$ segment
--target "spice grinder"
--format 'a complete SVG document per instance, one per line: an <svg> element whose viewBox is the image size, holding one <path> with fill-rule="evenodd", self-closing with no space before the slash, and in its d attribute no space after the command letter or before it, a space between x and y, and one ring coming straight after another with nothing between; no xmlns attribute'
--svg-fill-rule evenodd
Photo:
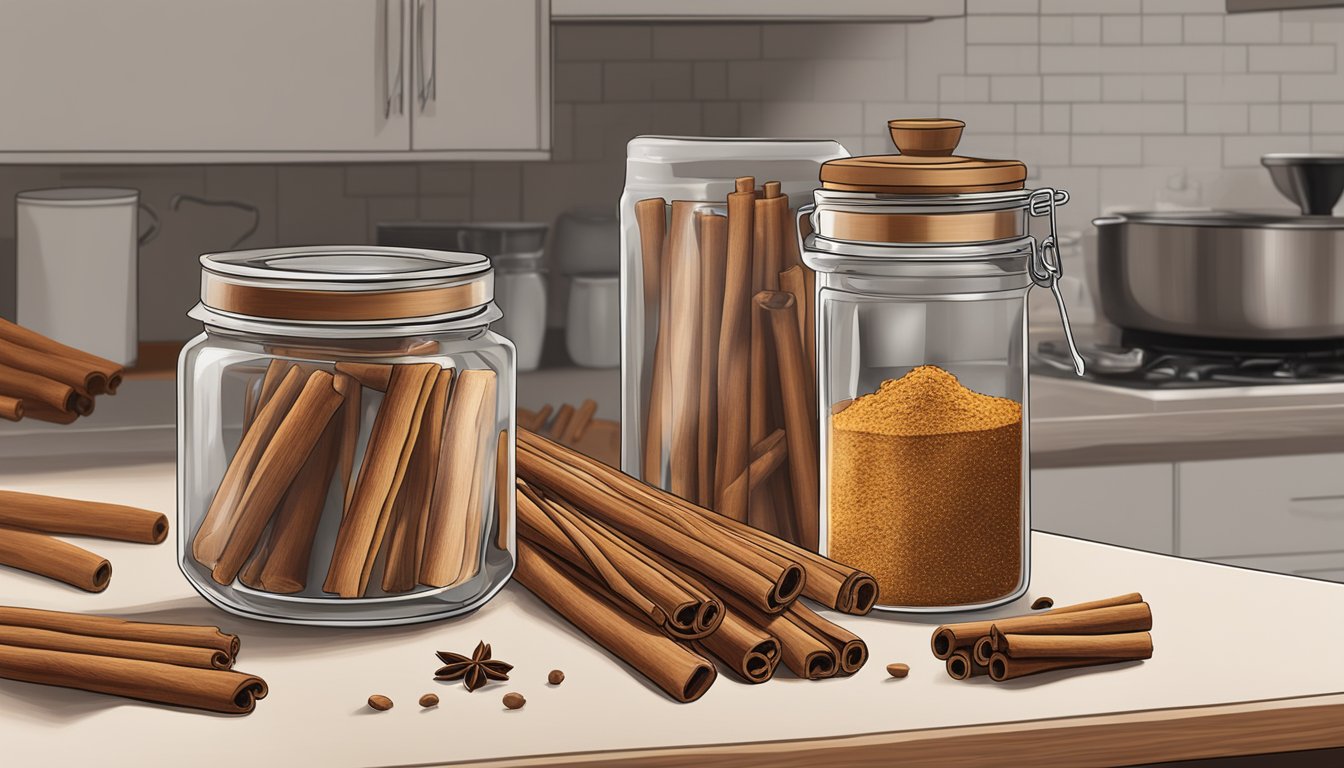
<svg viewBox="0 0 1344 768"><path fill-rule="evenodd" d="M952 119L890 120L888 127L899 154L838 159L823 164L813 203L797 213L802 258L816 273L817 400L821 422L820 545L822 554L873 574L879 585L878 609L919 612L974 610L1007 603L1026 592L1029 576L1029 455L1026 297L1038 285L1052 290L1072 350L1072 337L1058 283L1060 274L1054 210L1069 199L1061 189L1025 189L1027 167L1017 160L989 160L954 155L964 124ZM1038 240L1028 229L1037 216L1048 222L1048 233ZM1075 369L1081 374L1083 360L1074 352Z"/></svg>

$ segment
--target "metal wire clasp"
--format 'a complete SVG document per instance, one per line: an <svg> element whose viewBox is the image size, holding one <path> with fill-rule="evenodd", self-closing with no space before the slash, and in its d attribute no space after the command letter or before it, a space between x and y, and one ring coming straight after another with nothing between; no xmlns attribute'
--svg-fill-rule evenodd
<svg viewBox="0 0 1344 768"><path fill-rule="evenodd" d="M1038 244L1034 236L1029 238L1031 243L1030 273L1036 285L1049 288L1055 298L1061 319L1064 332L1076 374L1080 376L1084 374L1084 361L1077 349L1064 300L1058 284L1063 272L1057 241L1056 206L1066 204L1069 198L1067 191L1043 188L1033 191L1029 199L1029 210L1032 217L1048 216L1049 234Z"/></svg>

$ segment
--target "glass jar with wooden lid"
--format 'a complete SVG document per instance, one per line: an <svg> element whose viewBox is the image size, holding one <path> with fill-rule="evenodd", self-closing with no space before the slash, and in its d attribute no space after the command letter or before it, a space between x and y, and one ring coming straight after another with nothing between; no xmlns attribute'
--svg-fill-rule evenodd
<svg viewBox="0 0 1344 768"><path fill-rule="evenodd" d="M887 124L900 154L836 159L822 166L813 204L799 211L802 258L817 274L817 391L821 420L820 544L823 554L874 574L879 584L878 608L914 612L969 610L999 605L1023 595L1030 579L1029 457L1026 296L1034 285L1053 290L1072 347L1066 314L1055 284L1060 274L1054 222L1055 208L1069 199L1063 190L1024 188L1028 170L1021 161L979 159L953 154L965 124L951 119L911 119ZM1048 232L1038 240L1027 229L1035 216L1048 221Z"/></svg>
<svg viewBox="0 0 1344 768"><path fill-rule="evenodd" d="M179 567L193 587L215 605L239 615L290 623L349 626L413 623L460 614L482 605L506 583L514 566L513 450L515 358L513 344L489 329L500 313L493 303L493 270L483 255L404 248L321 246L202 255L202 300L190 313L206 330L183 349L179 363Z"/></svg>

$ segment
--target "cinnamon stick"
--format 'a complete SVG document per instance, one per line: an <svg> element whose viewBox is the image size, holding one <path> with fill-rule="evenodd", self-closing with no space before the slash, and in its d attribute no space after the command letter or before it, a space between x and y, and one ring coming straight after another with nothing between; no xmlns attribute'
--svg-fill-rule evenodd
<svg viewBox="0 0 1344 768"><path fill-rule="evenodd" d="M689 201L672 201L667 259L670 263L670 288L665 292L671 303L668 327L660 329L660 337L666 332L668 340L668 398L670 402L670 444L668 456L669 473L668 490L684 498L697 498L699 408L701 344L701 297L700 261L696 245L695 212L700 203Z"/></svg>
<svg viewBox="0 0 1344 768"><path fill-rule="evenodd" d="M1131 660L1151 658L1153 648L1150 632L1131 632L1102 635L1059 635L1005 634L996 626L991 629L991 641L994 651L1002 653L1013 659L1063 658L1086 658Z"/></svg>
<svg viewBox="0 0 1344 768"><path fill-rule="evenodd" d="M679 639L701 638L715 631L722 619L723 607L717 598L703 586L692 582L653 557L639 545L599 525L552 499L544 498L524 484L516 497L518 523L523 537L562 559L625 600L672 637Z"/></svg>
<svg viewBox="0 0 1344 768"><path fill-rule="evenodd" d="M719 628L695 643L696 648L703 651L717 659L744 682L756 684L768 681L772 678L781 660L780 642L776 637L744 620L739 614L729 611L725 611Z"/></svg>
<svg viewBox="0 0 1344 768"><path fill-rule="evenodd" d="M755 301L759 292L769 289L767 278L769 259L767 255L768 205L763 195L754 201L753 229L751 257L752 265L752 286L749 306L750 320L750 351L748 420L750 444L754 445L764 439L775 426L771 421L770 387L773 381L769 369L772 355L768 347L769 341L767 323ZM746 522L779 537L787 537L787 532L781 528L781 501L775 494L773 481L762 485L748 497Z"/></svg>
<svg viewBox="0 0 1344 768"><path fill-rule="evenodd" d="M334 377L329 373L320 370L310 373L291 410L283 418L260 458L238 505L239 511L227 542L212 572L212 579L221 584L231 584L253 551L283 498L341 405L341 396L334 388ZM325 499L325 485L322 494L313 489L309 507L317 506L316 511L307 513L315 518L320 512L321 499Z"/></svg>
<svg viewBox="0 0 1344 768"><path fill-rule="evenodd" d="M799 328L799 334L807 366L807 373L810 379L815 382L815 369L813 365L812 348L815 342L814 332L807 313L807 308L810 301L805 274L806 268L798 263L782 271L779 276L780 289L794 296L795 314ZM785 243L791 242L786 236Z"/></svg>
<svg viewBox="0 0 1344 768"><path fill-rule="evenodd" d="M21 420L24 415L24 404L22 400L16 398L0 395L0 418L16 422Z"/></svg>
<svg viewBox="0 0 1344 768"><path fill-rule="evenodd" d="M464 370L459 375L449 401L437 476L430 506L419 582L427 586L442 587L459 582L465 574L473 574L479 565L476 555L481 543L480 529L482 514L479 492L487 435L494 435L496 376L491 370Z"/></svg>
<svg viewBox="0 0 1344 768"><path fill-rule="evenodd" d="M89 592L102 592L109 586L112 571L110 563L97 554L47 535L19 529L0 526L0 565L13 567L66 583Z"/></svg>
<svg viewBox="0 0 1344 768"><path fill-rule="evenodd" d="M798 333L798 307L792 294L777 291L759 293L756 298L757 304L769 317L778 370L779 391L783 405L789 464L789 476L793 492L794 524L798 545L808 549L816 549L818 545L819 505L818 456L815 429L817 422L815 389Z"/></svg>
<svg viewBox="0 0 1344 768"><path fill-rule="evenodd" d="M382 544L392 507L404 479L410 455L417 438L430 389L425 386L426 379L441 368L433 363L395 365L368 441L350 506L342 518L323 590L344 597L358 597L366 592L372 569Z"/></svg>
<svg viewBox="0 0 1344 768"><path fill-rule="evenodd" d="M331 419L285 494L266 537L253 560L239 577L242 582L251 587L278 594L301 593L306 587L313 544L327 501L338 459L339 439L343 426L344 415L338 412Z"/></svg>
<svg viewBox="0 0 1344 768"><path fill-rule="evenodd" d="M749 492L754 490L762 483L770 478L787 457L787 448L784 429L778 429L752 449L752 460L747 471L743 472L730 486L739 484L747 486ZM740 489L729 489L734 493L739 493Z"/></svg>
<svg viewBox="0 0 1344 768"><path fill-rule="evenodd" d="M43 405L53 410L86 415L92 412L92 400L69 385L25 370L21 370L8 365L0 364L0 391L28 402Z"/></svg>
<svg viewBox="0 0 1344 768"><path fill-rule="evenodd" d="M122 365L81 350L60 343L41 334L6 320L0 319L0 339L25 347L46 355L72 359L84 365L99 375L99 382L95 382L89 390L90 394L115 393L122 380Z"/></svg>
<svg viewBox="0 0 1344 768"><path fill-rule="evenodd" d="M555 418L548 433L552 438L559 440L561 436L568 431L570 423L574 416L575 410L570 404L563 404L557 413Z"/></svg>
<svg viewBox="0 0 1344 768"><path fill-rule="evenodd" d="M987 671L992 681L999 682L1055 670L1113 664L1145 657L1138 657L1134 659L1116 658L1047 658L1015 659L1002 653L994 653Z"/></svg>
<svg viewBox="0 0 1344 768"><path fill-rule="evenodd" d="M295 365L283 359L273 358L269 362L263 376L255 405L259 408L272 398L284 377Z"/></svg>
<svg viewBox="0 0 1344 768"><path fill-rule="evenodd" d="M563 435L558 436L559 441L570 444L580 439L590 426L597 409L597 403L591 399L586 399L575 413L574 417L570 421Z"/></svg>
<svg viewBox="0 0 1344 768"><path fill-rule="evenodd" d="M335 376L334 389L343 396L343 405L340 419L341 427L337 457L337 475L341 482L343 499L342 516L348 510L352 501L355 485L353 474L355 454L363 419L362 387L354 378L339 372Z"/></svg>
<svg viewBox="0 0 1344 768"><path fill-rule="evenodd" d="M806 621L798 619L793 606L784 612L776 614L767 614L741 601L729 590L725 589L721 593L728 604L728 611L739 614L745 621L779 640L782 663L797 677L810 680L832 677L840 672L840 663L836 646L814 633Z"/></svg>
<svg viewBox="0 0 1344 768"><path fill-rule="evenodd" d="M732 484L749 468L751 444L749 422L750 411L752 258L754 203L754 178L744 177L737 180L736 191L728 195L726 230L727 247L722 318L720 325L717 356L717 446L714 477L716 482L714 510L734 520L745 522L748 516L748 487Z"/></svg>
<svg viewBox="0 0 1344 768"><path fill-rule="evenodd" d="M359 382L362 386L382 392L387 392L394 367L389 364L367 363L343 361L335 364L335 371L348 375Z"/></svg>
<svg viewBox="0 0 1344 768"><path fill-rule="evenodd" d="M256 701L267 695L267 686L261 678L229 670L203 669L141 660L0 645L0 678L102 693L154 702L231 714L246 714L254 709Z"/></svg>
<svg viewBox="0 0 1344 768"><path fill-rule="evenodd" d="M640 379L649 381L648 402L643 433L641 476L647 482L661 484L664 435L663 427L667 368L667 342L664 336L668 323L669 304L666 299L669 265L664 257L667 223L666 201L662 198L651 198L636 202L635 215L640 237L644 329Z"/></svg>
<svg viewBox="0 0 1344 768"><path fill-rule="evenodd" d="M712 506L715 502L715 452L717 448L717 426L719 418L717 402L717 379L718 345L722 320L727 263L727 220L725 216L709 212L697 214L701 280L699 294L701 301L701 335L699 369L697 470L697 502L703 506Z"/></svg>
<svg viewBox="0 0 1344 768"><path fill-rule="evenodd" d="M992 638L988 633L976 640L970 649L970 653L976 664L983 666L987 666L994 651Z"/></svg>
<svg viewBox="0 0 1344 768"><path fill-rule="evenodd" d="M825 619L799 601L790 607L785 615L790 620L806 629L812 634L827 643L836 655L838 667L837 674L850 675L858 671L868 661L868 649L863 640L839 625Z"/></svg>
<svg viewBox="0 0 1344 768"><path fill-rule="evenodd" d="M203 566L213 569L217 563L235 526L241 500L255 468L272 436L293 404L303 386L302 377L297 367L292 367L285 374L272 397L260 407L256 417L245 433L228 466L207 512L196 532L192 544L193 558Z"/></svg>
<svg viewBox="0 0 1344 768"><path fill-rule="evenodd" d="M32 404L25 402L24 407L24 416L35 420L64 425L72 423L79 418L80 414L70 411L58 410L42 404Z"/></svg>
<svg viewBox="0 0 1344 768"><path fill-rule="evenodd" d="M25 627L86 636L167 645L178 645L213 649L234 658L239 653L240 641L236 635L224 633L214 626L168 624L136 621L107 616L7 606L0 606L0 626Z"/></svg>
<svg viewBox="0 0 1344 768"><path fill-rule="evenodd" d="M388 593L405 592L415 588L420 570L428 522L430 503L438 470L449 389L455 369L445 368L425 384L432 388L422 416L422 423L403 484L394 506L382 583L383 590Z"/></svg>
<svg viewBox="0 0 1344 768"><path fill-rule="evenodd" d="M0 364L29 372L67 385L85 395L94 394L94 390L105 384L105 377L85 364L70 358L45 354L0 338Z"/></svg>
<svg viewBox="0 0 1344 768"><path fill-rule="evenodd" d="M520 421L519 426L534 431L539 432L544 429L553 412L553 405L547 404L538 410L530 425L523 425Z"/></svg>
<svg viewBox="0 0 1344 768"><path fill-rule="evenodd" d="M744 544L731 534L718 538L705 537L692 526L673 522L659 506L659 497L643 495L640 485L627 476L604 469L572 451L526 431L520 432L517 466L520 477L576 504L589 516L620 531L645 546L681 564L693 564L697 570L726 587L764 612L779 612L795 600L803 586L803 572L795 563L782 563ZM632 499L645 503L631 504Z"/></svg>
<svg viewBox="0 0 1344 768"><path fill-rule="evenodd" d="M806 573L802 594L828 607L850 614L863 615L871 611L878 598L878 586L870 574L832 560L739 522L733 521L631 477L569 449L523 430L519 435L520 444L530 444L552 462L579 470L594 482L599 482L610 488L618 488L642 505L659 510L660 514L695 522L704 532L707 541L741 540L782 560L800 565ZM591 514L593 510L577 498L565 496ZM519 460L520 474L525 475L522 458Z"/></svg>
<svg viewBox="0 0 1344 768"><path fill-rule="evenodd" d="M496 546L501 550L509 550L510 537L512 533L510 523L515 517L514 492L515 478L511 470L511 452L513 445L507 429L499 430L496 441L495 478L495 493L494 504L496 515Z"/></svg>
<svg viewBox="0 0 1344 768"><path fill-rule="evenodd" d="M946 671L953 679L962 680L977 676L988 674L987 665L976 662L971 654L965 649L958 649L950 654L946 660Z"/></svg>
<svg viewBox="0 0 1344 768"><path fill-rule="evenodd" d="M617 605L601 586L524 540L519 540L514 579L585 634L633 668L674 699L683 703L697 700L709 689L717 675L714 665L635 617Z"/></svg>
<svg viewBox="0 0 1344 768"><path fill-rule="evenodd" d="M62 498L11 491L0 491L0 525L47 533L86 536L145 544L156 544L165 540L168 530L168 519L161 513L122 505Z"/></svg>
<svg viewBox="0 0 1344 768"><path fill-rule="evenodd" d="M1131 593L1110 598L1074 605L1059 607L1023 616L943 625L936 628L930 640L934 657L945 660L955 649L972 648L978 639L988 636L992 626L998 625L1003 632L1049 634L1101 634L1126 631L1146 631L1151 629L1151 613L1139 593ZM1066 621L1064 614L1088 614L1082 619L1063 625L1055 622ZM1069 630L1048 631L1062 626L1071 626ZM1085 630L1078 627L1102 627L1098 629ZM1094 613L1103 610L1109 613ZM1118 628L1107 628L1113 624Z"/></svg>
<svg viewBox="0 0 1344 768"><path fill-rule="evenodd" d="M120 658L134 659L207 669L230 669L233 663L231 655L220 650L203 647L176 645L98 637L28 627L0 625L0 645L79 653Z"/></svg>

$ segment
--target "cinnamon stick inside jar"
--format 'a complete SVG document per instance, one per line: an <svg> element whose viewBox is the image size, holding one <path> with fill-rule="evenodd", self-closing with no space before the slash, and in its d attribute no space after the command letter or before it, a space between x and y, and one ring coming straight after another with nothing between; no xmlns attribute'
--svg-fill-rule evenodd
<svg viewBox="0 0 1344 768"><path fill-rule="evenodd" d="M669 325L659 333L667 333L669 374L668 397L670 408L670 444L668 454L669 490L680 496L693 499L697 497L698 444L701 344L701 296L700 259L696 243L695 210L700 204L692 201L672 201L667 257L670 264L670 286L666 294L670 303Z"/></svg>
<svg viewBox="0 0 1344 768"><path fill-rule="evenodd" d="M111 564L99 555L51 536L24 530L0 526L0 565L12 567L69 584L89 592L103 592L109 584L112 572Z"/></svg>
<svg viewBox="0 0 1344 768"><path fill-rule="evenodd" d="M728 195L726 228L727 248L722 319L720 324L717 361L717 407L718 411L715 464L715 510L726 517L743 522L747 521L749 488L744 484L733 485L748 470L752 443L749 430L752 270L752 256L754 204L754 178L737 178L736 191Z"/></svg>
<svg viewBox="0 0 1344 768"><path fill-rule="evenodd" d="M715 451L717 443L718 407L716 366L717 362L717 348L723 311L727 253L727 218L709 211L696 214L698 223L701 281L699 294L701 301L701 326L699 400L697 501L702 506L712 506L715 502Z"/></svg>
<svg viewBox="0 0 1344 768"><path fill-rule="evenodd" d="M600 645L629 665L674 699L683 703L697 700L710 688L717 675L714 665L635 617L612 601L603 588L524 540L520 540L514 577L527 589Z"/></svg>
<svg viewBox="0 0 1344 768"><path fill-rule="evenodd" d="M667 224L666 201L662 198L652 198L636 202L635 212L640 238L645 327L643 348L646 356L652 355L652 364L648 369L649 390L642 449L642 477L648 482L661 484L663 443L664 401L666 396L667 346L663 333L668 325L668 307L665 299L667 263L664 254Z"/></svg>
<svg viewBox="0 0 1344 768"><path fill-rule="evenodd" d="M403 484L394 507L382 585L384 591L390 593L407 592L415 587L421 567L432 495L439 464L449 390L455 370L447 367L426 383L432 389L422 417L422 423Z"/></svg>
<svg viewBox="0 0 1344 768"><path fill-rule="evenodd" d="M875 393L861 396L830 418L828 505L828 555L874 574L885 604L895 606L949 606L985 603L1011 595L1022 584L1024 535L1022 512L1022 408L1013 400L980 394L961 385L953 375L935 366L918 366L899 379L885 381Z"/></svg>
<svg viewBox="0 0 1344 768"><path fill-rule="evenodd" d="M147 544L156 544L165 540L168 532L168 520L162 513L121 505L62 498L11 491L0 491L0 525L50 533L85 536Z"/></svg>
<svg viewBox="0 0 1344 768"><path fill-rule="evenodd" d="M788 443L789 475L792 486L795 519L792 527L801 546L812 550L818 547L819 501L817 446L813 425L815 389L798 331L798 306L792 294L781 292L763 292L756 297L757 304L768 316L778 367L778 384L784 411L785 435Z"/></svg>

